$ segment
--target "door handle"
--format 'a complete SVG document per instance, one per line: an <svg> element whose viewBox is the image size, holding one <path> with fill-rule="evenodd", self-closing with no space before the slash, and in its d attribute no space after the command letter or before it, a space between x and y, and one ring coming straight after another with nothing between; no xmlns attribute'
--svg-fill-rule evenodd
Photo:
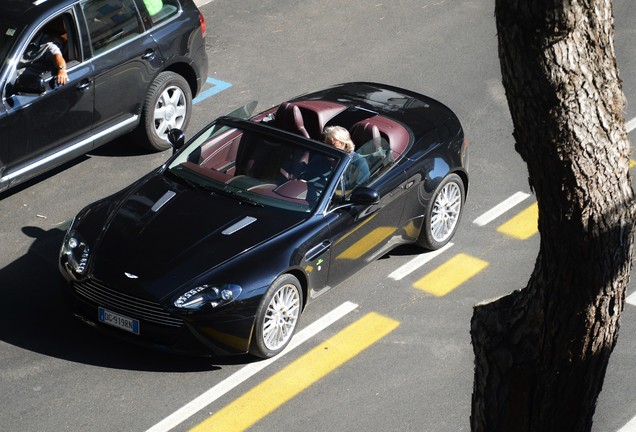
<svg viewBox="0 0 636 432"><path fill-rule="evenodd" d="M154 57L155 53L154 50L149 49L142 55L142 59L146 60L150 60Z"/></svg>
<svg viewBox="0 0 636 432"><path fill-rule="evenodd" d="M76 88L81 91L84 91L90 88L90 81L87 79L83 79L77 86Z"/></svg>

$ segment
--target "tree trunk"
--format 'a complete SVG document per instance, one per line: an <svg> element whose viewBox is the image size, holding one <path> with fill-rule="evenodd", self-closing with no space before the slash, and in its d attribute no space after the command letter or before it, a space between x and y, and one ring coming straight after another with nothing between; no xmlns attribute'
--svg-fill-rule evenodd
<svg viewBox="0 0 636 432"><path fill-rule="evenodd" d="M514 126L515 147L527 164L530 184L536 195L539 211L540 250L533 273L526 288L494 301L476 305L471 325L471 334L475 355L475 372L471 422L472 431L495 432L533 431L542 432L567 432L590 431L597 399L601 390L610 355L617 341L620 317L631 268L634 217L631 209L633 196L629 174L629 147L623 119L624 99L614 53L614 34L611 0L496 0L496 17L502 77Z"/></svg>

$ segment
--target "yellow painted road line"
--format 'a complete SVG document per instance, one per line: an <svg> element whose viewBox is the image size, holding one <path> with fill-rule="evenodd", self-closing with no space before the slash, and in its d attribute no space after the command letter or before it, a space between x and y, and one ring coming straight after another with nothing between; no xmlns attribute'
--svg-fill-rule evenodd
<svg viewBox="0 0 636 432"><path fill-rule="evenodd" d="M269 359L250 363L237 371L162 420L145 432L169 432L185 421L205 408L269 366L281 360L284 356L308 341L356 309L358 305L351 302L345 302L321 317L294 335L289 345L278 355Z"/></svg>
<svg viewBox="0 0 636 432"><path fill-rule="evenodd" d="M335 258L338 259L346 259L353 260L358 259L384 241L396 231L396 227L378 227L352 245Z"/></svg>
<svg viewBox="0 0 636 432"><path fill-rule="evenodd" d="M440 266L435 269L419 280L413 285L414 287L439 297L444 296L466 282L487 267L489 263L480 259L461 253L450 259Z"/></svg>
<svg viewBox="0 0 636 432"><path fill-rule="evenodd" d="M538 206L536 202L534 204L519 213L514 217L498 227L497 231L517 239L525 240L538 233Z"/></svg>
<svg viewBox="0 0 636 432"><path fill-rule="evenodd" d="M629 167L630 169L634 167L635 164L636 166L636 161L635 161L631 159L630 159L629 163Z"/></svg>
<svg viewBox="0 0 636 432"><path fill-rule="evenodd" d="M245 430L312 385L381 339L399 326L399 322L375 313L369 313L266 380L261 383L192 429L192 432L216 431L231 432Z"/></svg>

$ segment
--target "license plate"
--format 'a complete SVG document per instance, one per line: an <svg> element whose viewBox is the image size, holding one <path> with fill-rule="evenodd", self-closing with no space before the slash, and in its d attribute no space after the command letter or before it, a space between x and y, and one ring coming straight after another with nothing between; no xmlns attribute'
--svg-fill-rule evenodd
<svg viewBox="0 0 636 432"><path fill-rule="evenodd" d="M99 306L98 311L98 320L101 322L121 329L135 334L139 334L139 321L113 312Z"/></svg>

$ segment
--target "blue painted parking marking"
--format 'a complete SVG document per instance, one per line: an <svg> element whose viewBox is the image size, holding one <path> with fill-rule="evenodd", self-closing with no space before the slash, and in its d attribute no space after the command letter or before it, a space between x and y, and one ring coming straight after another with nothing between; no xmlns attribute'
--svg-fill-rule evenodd
<svg viewBox="0 0 636 432"><path fill-rule="evenodd" d="M212 87L208 89L201 92L191 103L196 104L222 91L227 89L232 86L232 84L209 77L208 77L205 83L212 85Z"/></svg>

